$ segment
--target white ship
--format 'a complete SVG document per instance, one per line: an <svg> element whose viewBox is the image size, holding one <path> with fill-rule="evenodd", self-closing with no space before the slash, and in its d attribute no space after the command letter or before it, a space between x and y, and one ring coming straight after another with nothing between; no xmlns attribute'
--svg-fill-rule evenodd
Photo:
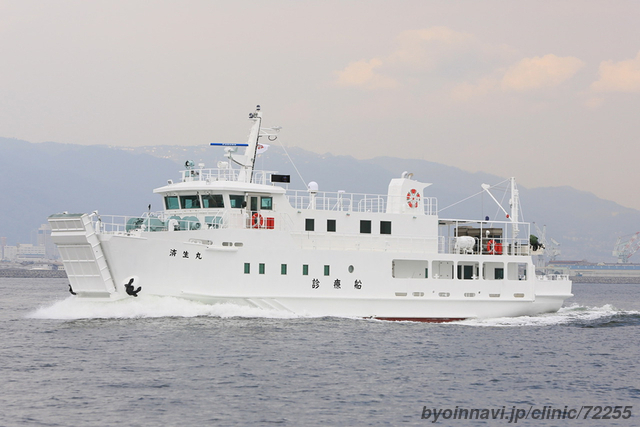
<svg viewBox="0 0 640 427"><path fill-rule="evenodd" d="M416 181L409 172L391 181L386 195L377 195L321 192L313 181L306 190L288 190L289 176L253 169L261 137L272 137L280 128L261 128L262 114L259 108L248 116L253 124L246 144L223 144L229 161L219 162L215 170L188 161L180 179L154 190L164 198L164 211L133 217L62 213L49 216L53 240L60 251L73 293L79 298L107 301L149 295L178 297L215 304L226 303L277 310L312 316L333 316L439 322L463 319L531 315L557 311L571 294L571 283L565 275L535 276L528 223L519 221L518 193L512 178L510 207L504 221L439 219L436 198L424 196L429 184ZM246 146L244 154L237 153L237 146ZM490 194L490 187L482 186Z"/></svg>

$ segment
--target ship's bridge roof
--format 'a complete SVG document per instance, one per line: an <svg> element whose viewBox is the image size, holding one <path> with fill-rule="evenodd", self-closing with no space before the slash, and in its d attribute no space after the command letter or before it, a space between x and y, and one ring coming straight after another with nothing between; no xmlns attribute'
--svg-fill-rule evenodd
<svg viewBox="0 0 640 427"><path fill-rule="evenodd" d="M167 185L154 189L154 193L186 192L191 191L222 191L253 192L277 194L283 194L287 191L284 188L270 184L270 178L273 172L263 171L253 171L253 182L245 182L239 179L238 171L231 169L189 169L181 172L181 182L174 182L170 179Z"/></svg>

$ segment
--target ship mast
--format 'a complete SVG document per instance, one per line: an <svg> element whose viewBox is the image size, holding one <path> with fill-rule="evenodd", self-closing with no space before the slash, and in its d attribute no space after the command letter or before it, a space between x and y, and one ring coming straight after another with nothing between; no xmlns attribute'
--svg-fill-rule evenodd
<svg viewBox="0 0 640 427"><path fill-rule="evenodd" d="M255 112L249 114L249 119L254 122L251 128L248 138L244 155L235 157L232 155L233 151L228 149L226 156L242 167L238 175L238 181L243 182L251 182L253 176L253 172L260 133L262 114L260 110L260 105L257 105Z"/></svg>
<svg viewBox="0 0 640 427"><path fill-rule="evenodd" d="M278 138L276 134L280 131L281 127L261 128L262 120L261 106L257 104L255 112L249 114L249 118L253 123L246 143L209 143L213 146L225 146L225 156L241 167L239 172L237 181L250 183L252 181L255 163L255 159L260 145L258 140L262 136L267 136L270 141L274 141ZM246 147L243 155L237 154L237 147Z"/></svg>
<svg viewBox="0 0 640 427"><path fill-rule="evenodd" d="M511 196L509 200L510 208L510 214L503 208L501 204L489 190L491 186L487 184L482 184L483 191L484 189L498 206L505 214L507 219L511 220L512 226L512 232L513 238L517 238L519 231L519 212L520 208L519 195L519 191L516 186L516 182L514 177L509 178L510 190Z"/></svg>

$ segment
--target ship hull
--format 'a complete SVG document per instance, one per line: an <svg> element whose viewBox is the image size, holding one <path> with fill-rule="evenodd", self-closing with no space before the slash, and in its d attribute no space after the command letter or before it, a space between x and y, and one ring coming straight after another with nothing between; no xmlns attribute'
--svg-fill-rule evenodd
<svg viewBox="0 0 640 427"><path fill-rule="evenodd" d="M78 297L103 301L135 297L127 292L127 283L134 289L141 288L138 297L150 295L184 298L210 304L233 304L286 312L304 316L329 316L434 322L442 322L473 318L488 318L530 315L557 311L571 294L571 281L538 280L534 275L525 278L486 280L480 277L464 280L456 276L453 270L451 278L434 278L427 274L416 277L397 277L401 262L423 262L429 265L443 258L442 254L395 251L391 248L375 250L354 250L350 244L327 249L310 241L309 235L273 230L205 230L174 232L137 232L113 234L101 233L84 216L52 218L53 239L61 251L71 284ZM474 262L482 266L498 259L505 264L521 262L523 257L449 254L452 263ZM64 229L61 225L62 218L71 225Z"/></svg>

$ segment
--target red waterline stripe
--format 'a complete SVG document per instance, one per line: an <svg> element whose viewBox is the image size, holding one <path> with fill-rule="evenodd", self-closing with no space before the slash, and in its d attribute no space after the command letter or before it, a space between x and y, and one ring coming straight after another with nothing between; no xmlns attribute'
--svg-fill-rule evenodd
<svg viewBox="0 0 640 427"><path fill-rule="evenodd" d="M441 323L457 321L465 320L467 318L411 318L389 317L373 317L377 320L394 321L405 321L418 322L437 323Z"/></svg>

